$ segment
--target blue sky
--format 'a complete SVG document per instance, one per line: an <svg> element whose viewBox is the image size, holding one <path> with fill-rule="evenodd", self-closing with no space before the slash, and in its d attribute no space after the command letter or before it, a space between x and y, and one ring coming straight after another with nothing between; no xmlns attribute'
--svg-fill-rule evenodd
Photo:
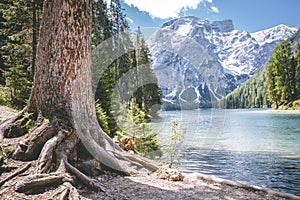
<svg viewBox="0 0 300 200"><path fill-rule="evenodd" d="M241 30L245 30L249 32L254 32L266 29L280 24L284 24L292 26L300 27L300 0L121 0L121 2L129 21L131 21L130 25L133 30L138 26L143 28L152 27L160 27L164 22L177 17L191 15L212 21L228 19L232 19L236 29Z"/></svg>

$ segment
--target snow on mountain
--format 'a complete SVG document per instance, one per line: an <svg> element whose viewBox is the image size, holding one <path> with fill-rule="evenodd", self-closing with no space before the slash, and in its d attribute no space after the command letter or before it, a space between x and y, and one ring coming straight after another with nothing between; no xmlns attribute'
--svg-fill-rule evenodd
<svg viewBox="0 0 300 200"><path fill-rule="evenodd" d="M275 42L273 41L285 40L287 39L297 32L298 29L294 27L290 27L286 25L281 24L281 25L276 26L265 30L250 34L257 41L260 46L262 46L265 44Z"/></svg>
<svg viewBox="0 0 300 200"><path fill-rule="evenodd" d="M172 20L166 23L147 41L153 61L153 69L157 76L163 95L164 109L192 109L202 107L210 107L221 98L246 80L265 64L272 53L275 47L281 39L287 39L297 32L297 28L281 25L266 30L251 34L245 31L239 30L235 30L232 20L228 20L211 22L190 16Z"/></svg>

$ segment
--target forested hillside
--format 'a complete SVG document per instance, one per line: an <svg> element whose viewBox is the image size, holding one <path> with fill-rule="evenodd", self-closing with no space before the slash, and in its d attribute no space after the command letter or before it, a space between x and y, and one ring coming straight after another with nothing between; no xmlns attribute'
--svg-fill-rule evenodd
<svg viewBox="0 0 300 200"><path fill-rule="evenodd" d="M266 67L264 67L254 75L248 80L242 84L232 92L226 96L226 98L222 100L220 104L224 106L226 108L261 108L269 105L266 83L267 76L266 78Z"/></svg>
<svg viewBox="0 0 300 200"><path fill-rule="evenodd" d="M300 105L296 105L299 98L300 86L299 88L300 80L299 68L300 64L300 54L299 45L300 31L287 41L282 41L274 50L273 54L270 58L269 62L259 71L248 80L224 98L220 103L221 107L232 108L254 108L269 107L271 106L276 109L280 107L283 109L295 109Z"/></svg>

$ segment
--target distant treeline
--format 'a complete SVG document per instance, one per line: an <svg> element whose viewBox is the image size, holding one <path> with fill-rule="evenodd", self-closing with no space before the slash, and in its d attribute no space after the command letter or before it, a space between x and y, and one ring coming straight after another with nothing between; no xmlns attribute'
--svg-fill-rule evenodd
<svg viewBox="0 0 300 200"><path fill-rule="evenodd" d="M281 41L279 45L275 49L267 64L247 81L226 96L220 103L220 107L231 108L253 108L272 107L276 109L281 108L288 109L296 106L292 103L300 98L300 47L299 45L300 31L288 41Z"/></svg>
<svg viewBox="0 0 300 200"><path fill-rule="evenodd" d="M269 106L268 94L267 93L266 81L267 77L266 76L266 71L267 73L266 67L264 67L255 74L248 80L242 84L240 86L230 93L224 98L220 104L221 105L226 108L232 109L243 108L260 108L264 107Z"/></svg>

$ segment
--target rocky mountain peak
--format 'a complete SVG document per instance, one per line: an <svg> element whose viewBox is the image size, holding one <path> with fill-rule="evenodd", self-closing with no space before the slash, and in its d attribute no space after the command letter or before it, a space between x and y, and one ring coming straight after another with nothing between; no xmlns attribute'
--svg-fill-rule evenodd
<svg viewBox="0 0 300 200"><path fill-rule="evenodd" d="M193 16L186 16L188 17L184 17L177 19L171 20L163 24L161 28L164 29L164 28L168 28L172 30L177 30L181 27L184 26L188 26L191 28L203 28L207 31L224 32L229 32L234 30L234 28L233 21L229 19L228 20L216 21L212 21L212 22L205 20L203 20Z"/></svg>
<svg viewBox="0 0 300 200"><path fill-rule="evenodd" d="M212 22L191 16L187 16L167 22L147 41L154 64L153 68L158 78L159 83L162 90L165 109L192 109L202 107L211 107L213 102L218 100L244 82L263 66L268 60L279 41L290 37L297 32L297 28L281 25L255 33L249 33L246 31L234 29L233 20L216 21Z"/></svg>

